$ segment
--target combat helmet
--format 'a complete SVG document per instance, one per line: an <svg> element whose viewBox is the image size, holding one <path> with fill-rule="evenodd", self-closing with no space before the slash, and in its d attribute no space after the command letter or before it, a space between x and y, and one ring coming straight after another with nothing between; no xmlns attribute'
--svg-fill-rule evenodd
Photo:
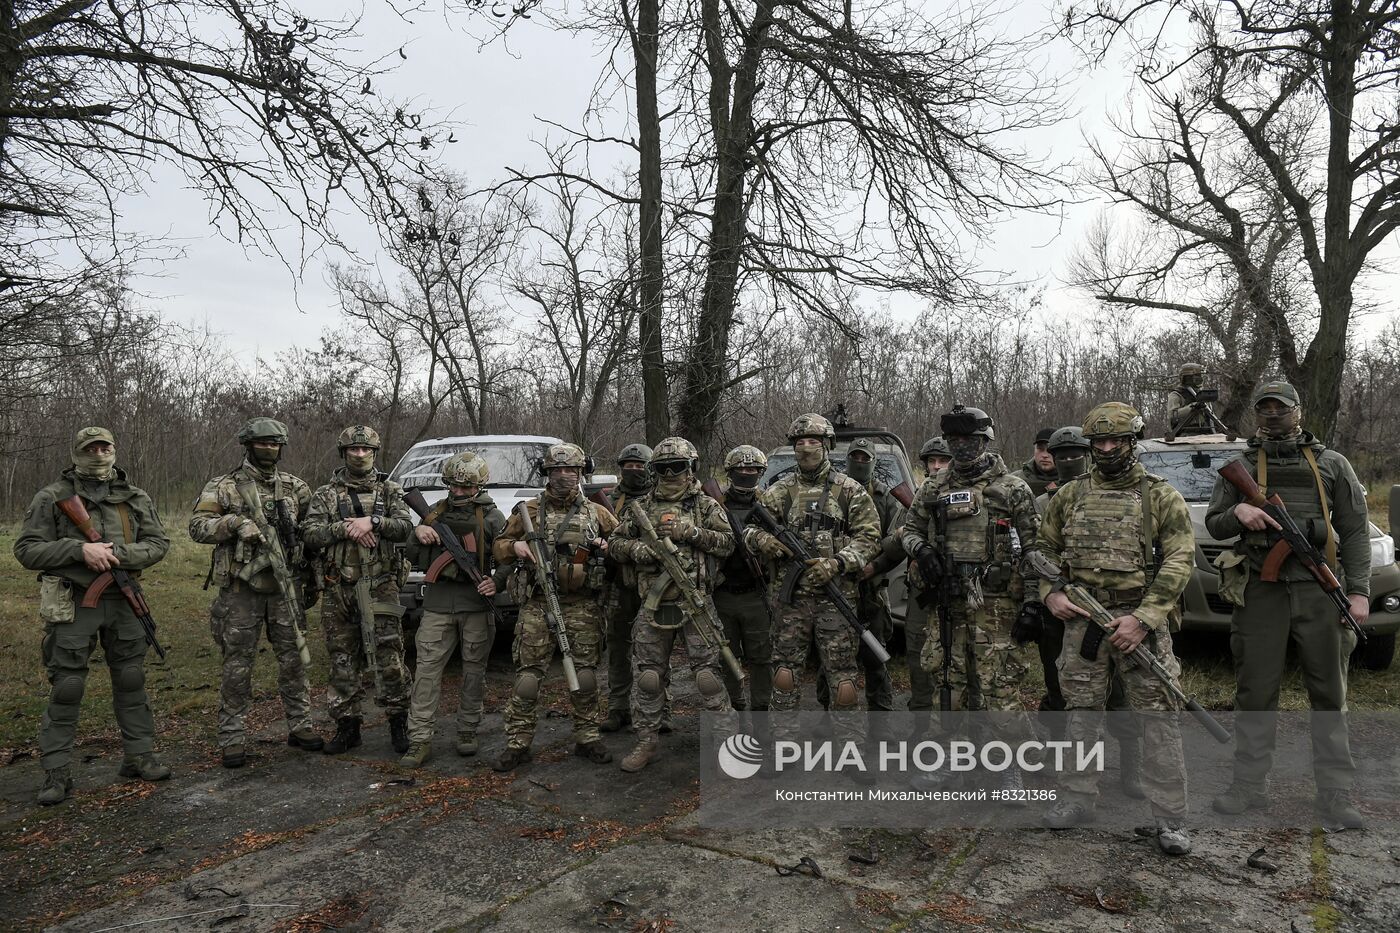
<svg viewBox="0 0 1400 933"><path fill-rule="evenodd" d="M269 417L253 417L245 422L238 432L237 439L240 445L246 446L256 440L269 440L281 445L288 445L288 429L284 423Z"/></svg>
<svg viewBox="0 0 1400 933"><path fill-rule="evenodd" d="M1085 437L1080 427L1076 426L1067 426L1055 430L1046 442L1047 450L1054 452L1059 449L1072 448L1078 448L1087 451L1091 446Z"/></svg>
<svg viewBox="0 0 1400 933"><path fill-rule="evenodd" d="M940 417L940 430L945 437L949 435L964 436L980 436L990 442L995 439L993 419L984 411L980 409L957 404L947 413Z"/></svg>
<svg viewBox="0 0 1400 933"><path fill-rule="evenodd" d="M927 440L919 450L918 455L920 461L926 461L929 457L936 456L951 458L951 451L944 437L939 435Z"/></svg>
<svg viewBox="0 0 1400 933"><path fill-rule="evenodd" d="M834 444L835 433L830 421L822 415L815 413L806 413L798 416L791 424L787 436L788 443L792 444L800 437L816 437L822 439L826 447L830 448Z"/></svg>
<svg viewBox="0 0 1400 933"><path fill-rule="evenodd" d="M1098 405L1087 414L1081 431L1087 440L1102 438L1129 436L1140 439L1143 435L1144 421L1139 413L1127 403L1111 401Z"/></svg>
<svg viewBox="0 0 1400 933"><path fill-rule="evenodd" d="M646 464L653 458L653 448L641 443L633 443L625 446L616 457L616 461L619 465L625 462L639 462Z"/></svg>
<svg viewBox="0 0 1400 933"><path fill-rule="evenodd" d="M678 461L684 461L688 470L694 473L698 468L698 451L692 443L682 437L675 436L665 438L656 445L649 463L649 468L655 471L663 464Z"/></svg>
<svg viewBox="0 0 1400 933"><path fill-rule="evenodd" d="M452 456L444 462L441 472L441 480L445 486L484 486L489 480L489 468L486 461L472 452L466 451Z"/></svg>
<svg viewBox="0 0 1400 933"><path fill-rule="evenodd" d="M363 425L354 425L345 428L339 435L337 442L337 449L342 455L347 448L354 446L361 446L377 450L381 447L380 435L373 428Z"/></svg>
<svg viewBox="0 0 1400 933"><path fill-rule="evenodd" d="M553 468L568 467L576 467L586 473L592 473L592 461L579 446L569 443L559 443L548 447L544 456L540 462L540 471L544 473Z"/></svg>
<svg viewBox="0 0 1400 933"><path fill-rule="evenodd" d="M767 467L767 457L759 448L749 445L740 445L729 451L724 460L723 466L726 472L738 467L754 467L761 470Z"/></svg>

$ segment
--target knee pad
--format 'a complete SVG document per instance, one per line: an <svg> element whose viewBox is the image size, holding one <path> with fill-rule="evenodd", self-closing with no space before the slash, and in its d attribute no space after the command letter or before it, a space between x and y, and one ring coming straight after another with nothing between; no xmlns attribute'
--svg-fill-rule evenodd
<svg viewBox="0 0 1400 933"><path fill-rule="evenodd" d="M779 691L790 692L796 689L797 683L797 679L795 673L792 668L785 665L777 668L774 673L773 678L773 687Z"/></svg>
<svg viewBox="0 0 1400 933"><path fill-rule="evenodd" d="M61 676L52 684L51 695L51 701L56 704L69 705L75 705L81 702L85 688L85 682L83 678L70 674Z"/></svg>
<svg viewBox="0 0 1400 933"><path fill-rule="evenodd" d="M538 698L540 682L538 677L533 672L525 671L517 676L514 687L514 695L522 701L532 702Z"/></svg>
<svg viewBox="0 0 1400 933"><path fill-rule="evenodd" d="M855 706L857 702L857 692L856 685L852 680L844 679L837 683L833 699L833 707L848 708Z"/></svg>
<svg viewBox="0 0 1400 933"><path fill-rule="evenodd" d="M144 666L139 664L131 664L118 669L113 679L116 692L136 692L142 689L144 682Z"/></svg>
<svg viewBox="0 0 1400 933"><path fill-rule="evenodd" d="M579 694L591 694L596 692L597 688L597 682L595 670L592 668L578 668L575 673L579 684Z"/></svg>
<svg viewBox="0 0 1400 933"><path fill-rule="evenodd" d="M700 670L695 677L695 683L698 691L704 698L712 697L721 693L725 689L719 677L713 672L709 670Z"/></svg>
<svg viewBox="0 0 1400 933"><path fill-rule="evenodd" d="M651 668L642 672L636 680L637 687L640 692L649 696L659 696L662 692L662 679L659 671Z"/></svg>

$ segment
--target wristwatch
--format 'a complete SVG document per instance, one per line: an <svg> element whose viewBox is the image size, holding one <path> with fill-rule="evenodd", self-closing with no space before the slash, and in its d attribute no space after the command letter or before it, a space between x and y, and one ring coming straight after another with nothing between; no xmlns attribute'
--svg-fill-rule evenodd
<svg viewBox="0 0 1400 933"><path fill-rule="evenodd" d="M373 529L377 530L381 523L382 517L376 514L376 515L371 516L371 525Z"/></svg>

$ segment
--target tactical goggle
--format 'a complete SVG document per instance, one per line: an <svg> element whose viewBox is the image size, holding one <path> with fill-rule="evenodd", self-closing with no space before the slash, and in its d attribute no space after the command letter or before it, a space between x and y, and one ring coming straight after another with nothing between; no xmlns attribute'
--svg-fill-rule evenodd
<svg viewBox="0 0 1400 933"><path fill-rule="evenodd" d="M689 471L690 465L688 461L684 460L669 460L658 462L653 461L649 466L651 470L658 475L667 476L675 476L683 474Z"/></svg>

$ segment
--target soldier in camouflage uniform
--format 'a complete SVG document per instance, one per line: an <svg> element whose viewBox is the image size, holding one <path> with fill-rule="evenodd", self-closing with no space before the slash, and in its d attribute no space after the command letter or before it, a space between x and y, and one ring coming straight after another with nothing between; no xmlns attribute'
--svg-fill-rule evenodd
<svg viewBox="0 0 1400 933"><path fill-rule="evenodd" d="M380 444L379 434L370 427L356 424L341 431L337 445L344 462L328 483L316 489L301 532L308 547L317 551L324 572L325 594L321 615L330 662L329 709L338 729L323 751L338 755L361 744L362 703L368 653L373 652L383 689L376 688L375 704L387 710L392 746L400 755L408 751L407 720L409 677L404 660L401 604L398 592L406 576L406 566L393 543L407 541L414 526L400 486L374 467ZM368 578L373 616L374 645L364 645L355 585L363 578Z"/></svg>
<svg viewBox="0 0 1400 933"><path fill-rule="evenodd" d="M940 435L928 439L921 448L919 452L919 459L924 468L926 478L930 478L936 473L948 467L952 461L951 452L945 439Z"/></svg>
<svg viewBox="0 0 1400 933"><path fill-rule="evenodd" d="M1193 401L1195 394L1202 388L1204 380L1204 367L1197 363L1185 363L1180 367L1179 387L1169 393L1167 403L1170 430L1168 437L1208 434L1215 432L1215 428L1208 415L1207 403Z"/></svg>
<svg viewBox="0 0 1400 933"><path fill-rule="evenodd" d="M78 431L71 447L72 467L34 496L12 550L21 567L39 573L39 615L44 624L42 655L52 691L40 725L38 744L46 780L36 799L42 806L61 803L72 788L69 764L91 655L100 640L111 678L113 710L122 735L124 756L118 775L152 781L166 780L172 772L152 754L155 726L144 684L144 660L148 646L140 623L116 586L108 586L94 609L80 605L89 585L115 566L136 576L164 558L170 546L153 503L144 491L128 483L126 472L115 466L116 448L113 436L106 428L90 427ZM80 495L94 527L108 543L89 543L83 533L55 506L57 502Z"/></svg>
<svg viewBox="0 0 1400 933"><path fill-rule="evenodd" d="M237 437L245 452L244 462L232 472L209 481L196 502L187 530L193 542L213 545L209 578L219 592L210 608L211 631L223 657L218 737L224 767L241 768L246 762L244 719L252 704L252 674L260 635L265 631L278 663L278 688L288 728L288 745L306 750L320 751L325 743L312 727L304 629L304 575L280 581L268 553L275 548L289 571L303 567L295 528L307 514L312 492L303 480L276 468L288 439L286 425L265 416L246 421ZM283 592L288 585L298 600L290 605ZM262 529L266 527L277 540L268 541ZM289 539L294 544L290 554L284 546Z"/></svg>
<svg viewBox="0 0 1400 933"><path fill-rule="evenodd" d="M873 440L862 437L852 441L847 451L846 474L865 488L875 504L880 521L881 542L879 553L861 569L857 588L858 598L857 606L861 620L883 645L887 645L893 633L893 622L888 597L888 574L904 562L906 558L898 532L903 523L905 509L887 485L875 477L876 454ZM867 709L873 711L893 711L893 687L886 664L878 661L862 646L858 653L858 663L865 676ZM829 690L825 677L819 674L817 685L818 698L824 708L829 708Z"/></svg>
<svg viewBox="0 0 1400 933"><path fill-rule="evenodd" d="M725 635L736 655L746 666L748 695L744 697L744 685L723 665L721 672L733 708L766 712L769 708L772 688L772 616L766 591L767 580L760 562L739 541L724 562L713 595L714 602L725 629ZM758 484L767 465L767 456L756 447L741 444L725 455L724 466L727 481L720 503L742 529L752 511Z"/></svg>
<svg viewBox="0 0 1400 933"><path fill-rule="evenodd" d="M923 667L920 658L929 633L930 614L923 602L927 602L926 589L917 562L909 560L906 565L906 582L907 604L904 627L906 664L909 672L911 690L908 708L911 712L931 711L933 707L934 688L931 676ZM936 436L926 441L919 451L919 457L924 469L926 478L931 478L951 464L951 452L943 436ZM895 535L902 550L902 522Z"/></svg>
<svg viewBox="0 0 1400 933"><path fill-rule="evenodd" d="M1035 599L1034 583L1029 590L1022 556L1036 547L1038 518L1029 486L988 448L994 437L992 420L983 410L959 406L941 417L941 427L953 456L952 465L922 484L903 526L902 539L906 553L919 564L923 578L935 587L951 586L952 650L949 672L953 709L985 709L1004 715L996 725L1005 741L1022 740L1033 734L1029 720L1021 711L1019 689L1028 669L1026 651L1010 637L1013 624ZM921 661L941 690L944 648L938 636L936 608L927 621ZM1003 787L1017 792L1023 787L1020 769L1013 767L1003 772ZM942 780L942 775L930 772L930 780Z"/></svg>
<svg viewBox="0 0 1400 933"><path fill-rule="evenodd" d="M659 536L674 541L682 567L705 599L709 599L720 561L735 549L734 536L720 504L703 493L695 477L699 453L685 438L669 437L657 444L648 467L656 478L652 489L623 512L609 550L620 563L635 565L638 592L643 603L634 624L633 643L634 670L632 708L639 742L620 764L624 771L637 772L657 756L667 670L677 634L682 633L702 705L711 712L729 712L732 708L722 680L719 644L710 644L696 627L709 625L711 620L690 618L679 600L681 594L643 534L634 510L640 507ZM716 641L722 633L711 631L708 638Z"/></svg>
<svg viewBox="0 0 1400 933"><path fill-rule="evenodd" d="M830 422L819 414L803 414L793 421L787 439L794 449L796 468L779 479L759 496L760 503L778 520L803 539L814 556L801 576L793 605L778 602L773 638L773 711L795 712L801 701L800 677L811 644L815 638L821 669L832 686L832 711L851 712L860 709L857 666L858 633L823 595L823 585L834 580L848 600L855 603L857 578L880 548L880 519L874 503L862 485L834 469L828 456L835 436ZM792 558L787 548L772 534L751 524L745 531L744 545L770 562ZM782 581L781 572L771 574L775 591Z"/></svg>
<svg viewBox="0 0 1400 933"><path fill-rule="evenodd" d="M1035 498L1054 489L1058 482L1058 475L1055 466L1053 456L1048 447L1048 441L1056 429L1043 427L1036 435L1032 457L1024 462L1017 475L1029 485Z"/></svg>
<svg viewBox="0 0 1400 933"><path fill-rule="evenodd" d="M1240 493L1229 483L1218 479L1205 519L1207 531L1221 541L1240 536L1233 549L1217 557L1221 595L1232 601L1231 646L1237 675L1236 710L1255 714L1237 718L1233 783L1213 804L1216 810L1231 814L1268 806L1267 777L1271 769L1276 725L1260 713L1277 709L1288 645L1294 642L1312 710L1312 738L1317 812L1326 827L1360 828L1364 821L1348 797L1355 776L1346 721L1348 661L1357 641L1328 597L1293 555L1283 560L1276 582L1259 579L1265 558L1276 542L1277 524L1267 514L1243 501ZM1301 428L1302 409L1297 391L1286 382L1272 382L1255 391L1254 405L1258 430L1238 456L1266 494L1278 493L1290 515L1326 555L1347 595L1352 615L1363 624L1369 616L1371 559L1365 492L1347 459Z"/></svg>
<svg viewBox="0 0 1400 933"><path fill-rule="evenodd" d="M605 583L603 561L617 520L609 510L585 498L581 490L582 475L591 471L591 461L576 444L559 444L549 447L540 465L547 484L541 495L525 503L544 552L552 556L560 606L581 690L571 693L574 753L598 765L612 761L612 756L600 739L600 729L605 713L596 677L605 622L598 598ZM508 772L531 759L530 748L536 727L539 690L558 647L543 612L544 595L537 590L534 572L529 563L534 560L518 510L513 512L494 546L494 555L501 564L514 566L509 586L520 607L513 648L517 674L504 719L509 743L493 768Z"/></svg>
<svg viewBox="0 0 1400 933"><path fill-rule="evenodd" d="M1079 653L1088 623L1085 612L1045 581L1040 586L1048 610L1066 625L1059 665L1061 686L1070 712L1069 739L1091 744L1098 739L1097 712L1105 709L1113 673L1121 675L1129 707L1136 712L1162 711L1167 715L1146 715L1143 724L1144 763L1142 779L1156 825L1158 846L1168 854L1188 853L1192 844L1182 825L1186 812L1186 775L1175 701L1161 682L1140 666L1123 667L1121 651L1130 651L1144 642L1175 678L1181 669L1172 649L1171 628L1179 623L1179 599L1191 576L1196 548L1189 513L1181 494L1160 477L1148 473L1136 459L1135 444L1144 424L1136 410L1121 402L1107 402L1090 411L1082 429L1092 448L1092 472L1063 486L1051 500L1040 529L1040 550L1058 563L1068 580L1085 585L1106 608L1117 614L1107 640L1115 651L1101 646L1096 660L1087 660ZM1098 791L1098 773L1085 771L1063 774L1061 799L1043 820L1053 829L1077 825L1093 813Z"/></svg>
<svg viewBox="0 0 1400 933"><path fill-rule="evenodd" d="M429 759L443 671L460 645L462 675L455 747L458 754L467 757L479 751L477 734L482 718L485 673L495 633L495 620L489 605L498 588L492 576L491 545L504 528L505 518L483 486L490 480L487 462L469 451L449 457L442 465L441 480L448 493L415 527L407 552L412 564L425 572L446 553L433 524L442 523L461 541L472 535L483 580L475 585L451 559L441 569L436 580L426 585L422 617L416 635L416 666L408 725L409 749L399 763L406 767L420 767Z"/></svg>
<svg viewBox="0 0 1400 933"><path fill-rule="evenodd" d="M640 607L640 598L637 593L634 567L617 565L611 553L609 559L610 567L604 605L607 628L606 648L609 680L608 714L600 727L601 732L617 732L631 725L632 661L632 626ZM619 481L609 496L609 505L615 516L621 516L629 499L645 495L652 487L652 477L648 468L653 452L646 444L634 443L624 447L618 455Z"/></svg>

